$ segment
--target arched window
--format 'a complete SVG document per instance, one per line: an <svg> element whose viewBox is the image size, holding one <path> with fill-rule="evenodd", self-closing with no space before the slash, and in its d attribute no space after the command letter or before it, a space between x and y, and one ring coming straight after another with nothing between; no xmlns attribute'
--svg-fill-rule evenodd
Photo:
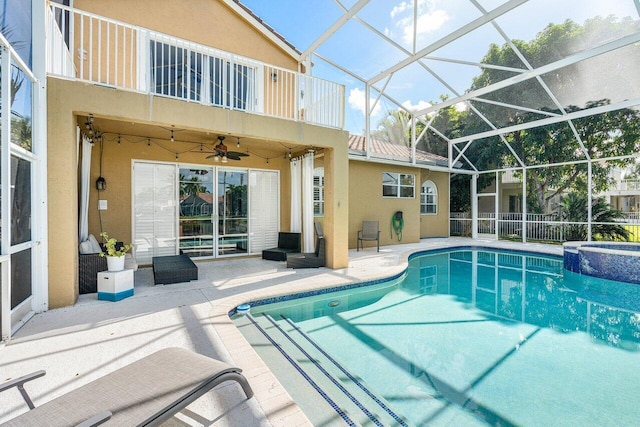
<svg viewBox="0 0 640 427"><path fill-rule="evenodd" d="M324 167L318 167L314 169L313 187L314 195L314 216L324 216Z"/></svg>
<svg viewBox="0 0 640 427"><path fill-rule="evenodd" d="M433 181L428 180L423 183L421 188L421 192L420 205L421 214L428 214L433 215L437 214L437 188Z"/></svg>

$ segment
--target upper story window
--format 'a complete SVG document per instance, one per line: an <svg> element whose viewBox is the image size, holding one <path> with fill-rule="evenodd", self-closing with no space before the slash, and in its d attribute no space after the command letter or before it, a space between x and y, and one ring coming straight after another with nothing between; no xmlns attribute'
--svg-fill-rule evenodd
<svg viewBox="0 0 640 427"><path fill-rule="evenodd" d="M166 40L158 35L155 40L150 41L150 55L151 83L152 91L159 94L202 102L218 106L250 111L258 111L257 94L257 76L260 70L259 66L246 60L240 60L234 57L233 61L213 51L193 50L174 41Z"/></svg>
<svg viewBox="0 0 640 427"><path fill-rule="evenodd" d="M314 216L324 216L324 167L319 167L314 169L313 185L314 191Z"/></svg>
<svg viewBox="0 0 640 427"><path fill-rule="evenodd" d="M415 174L405 174L389 172L383 172L383 197L412 198L414 197Z"/></svg>
<svg viewBox="0 0 640 427"><path fill-rule="evenodd" d="M421 214L437 214L437 188L434 182L428 180L423 183L421 188L421 192L420 205Z"/></svg>

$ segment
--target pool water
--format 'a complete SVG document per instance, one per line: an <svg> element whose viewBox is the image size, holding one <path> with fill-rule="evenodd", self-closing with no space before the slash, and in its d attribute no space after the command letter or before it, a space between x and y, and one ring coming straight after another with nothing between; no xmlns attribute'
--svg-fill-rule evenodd
<svg viewBox="0 0 640 427"><path fill-rule="evenodd" d="M251 308L250 320L267 334L283 329L304 338L308 362L300 354L288 358L313 386L339 407L345 402L353 404L361 390L368 390L374 399L354 406L365 408L363 417L369 425L424 425L471 426L475 425L524 426L550 425L603 426L637 425L640 409L640 286L583 276L564 270L562 258L515 252L464 249L437 252L411 258L405 278L386 283ZM334 375L344 386L320 378L329 368L311 371L312 362L327 358L342 369ZM346 424L356 420L353 408L340 415L339 422ZM280 353L294 353L296 347L283 338ZM327 389L348 390L343 396ZM245 330L250 322L239 319Z"/></svg>

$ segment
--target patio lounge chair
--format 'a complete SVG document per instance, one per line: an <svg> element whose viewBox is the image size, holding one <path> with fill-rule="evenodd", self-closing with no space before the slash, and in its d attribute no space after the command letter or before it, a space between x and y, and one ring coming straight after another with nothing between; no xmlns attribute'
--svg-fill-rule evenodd
<svg viewBox="0 0 640 427"><path fill-rule="evenodd" d="M275 248L266 249L262 251L262 259L281 261L286 261L288 253L301 253L301 234L296 232L278 232L278 246Z"/></svg>
<svg viewBox="0 0 640 427"><path fill-rule="evenodd" d="M23 387L25 382L44 375L43 371L0 384L0 392L13 387L18 388L31 410L3 424L9 426L49 426L98 425L106 421L114 425L141 426L156 426L164 422L218 385L229 380L239 383L248 399L253 396L253 392L246 379L241 374L241 369L182 348L166 348L143 358L35 408Z"/></svg>
<svg viewBox="0 0 640 427"><path fill-rule="evenodd" d="M322 225L319 221L314 223L316 238L316 242L315 251L310 253L287 254L287 268L317 268L325 266L325 239L323 234Z"/></svg>
<svg viewBox="0 0 640 427"><path fill-rule="evenodd" d="M362 230L359 230L357 236L357 251L359 251L361 246L364 251L364 241L377 241L377 250L379 253L380 239L379 221L363 221L362 226Z"/></svg>

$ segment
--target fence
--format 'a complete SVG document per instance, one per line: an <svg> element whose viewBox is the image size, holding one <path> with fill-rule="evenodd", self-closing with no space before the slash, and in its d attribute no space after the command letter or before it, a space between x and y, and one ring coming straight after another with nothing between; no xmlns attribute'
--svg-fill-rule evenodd
<svg viewBox="0 0 640 427"><path fill-rule="evenodd" d="M574 240L576 235L584 234L586 237L588 222L572 222L558 220L555 214L526 214L526 236L527 240L551 242L563 242L569 239ZM498 238L509 239L522 239L523 215L519 213L498 213ZM636 218L627 218L612 223L592 222L594 229L592 238L597 241L603 237L597 235L598 226L604 227L614 225L621 226L630 233L629 237L630 241L640 241L640 221ZM471 214L467 212L450 213L450 236L471 236L472 226ZM494 213L478 213L478 234L496 235L496 218Z"/></svg>
<svg viewBox="0 0 640 427"><path fill-rule="evenodd" d="M48 23L47 73L113 87L118 89L134 91L181 99L208 105L337 128L344 128L344 86L338 84L168 35L50 2Z"/></svg>

